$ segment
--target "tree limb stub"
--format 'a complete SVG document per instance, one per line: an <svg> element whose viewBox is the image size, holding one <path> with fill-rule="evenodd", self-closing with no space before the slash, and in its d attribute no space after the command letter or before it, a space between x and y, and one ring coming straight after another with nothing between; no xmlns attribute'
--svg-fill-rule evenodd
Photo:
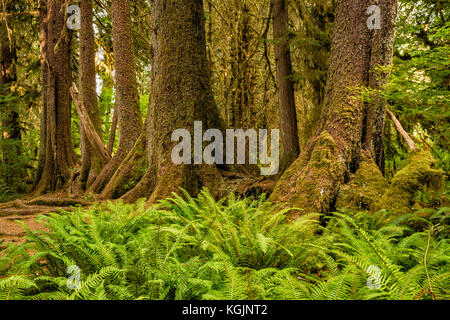
<svg viewBox="0 0 450 320"><path fill-rule="evenodd" d="M74 82L70 90L71 94L73 100L82 125L86 133L88 139L96 155L101 159L103 163L108 163L112 158L110 153L107 149L96 131L91 119L89 115L79 97L79 92L77 87Z"/></svg>
<svg viewBox="0 0 450 320"><path fill-rule="evenodd" d="M399 133L403 138L407 144L411 152L417 150L417 147L414 142L409 135L404 129L399 121L392 112L388 109L387 108L387 112L390 116L396 128Z"/></svg>

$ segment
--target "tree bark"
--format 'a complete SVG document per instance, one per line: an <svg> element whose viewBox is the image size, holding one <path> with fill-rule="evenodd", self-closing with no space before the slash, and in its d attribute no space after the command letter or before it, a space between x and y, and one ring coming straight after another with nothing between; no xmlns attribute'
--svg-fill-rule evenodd
<svg viewBox="0 0 450 320"><path fill-rule="evenodd" d="M102 163L106 163L111 160L111 156L104 144L85 106L80 99L78 90L74 82L70 90L73 101L80 119L81 126L83 129L84 134L86 139L85 143L89 144L89 151L96 155L96 156Z"/></svg>
<svg viewBox="0 0 450 320"><path fill-rule="evenodd" d="M93 24L93 5L92 0L80 0L81 20L81 28L79 34L79 81L81 105L86 108L87 114L91 121L94 129L100 138L101 145L103 145L101 123L96 91L97 87L96 80L95 57L96 51ZM88 134L85 130L85 126L80 126L81 162L81 171L80 169L81 182L83 189L89 186L96 178L104 164L105 158L98 155L89 142Z"/></svg>
<svg viewBox="0 0 450 320"><path fill-rule="evenodd" d="M113 40L115 78L116 98L115 107L118 111L119 144L117 152L109 163L105 167L88 190L95 193L99 193L109 181L127 155L132 149L140 135L143 127L137 85L133 44L132 40L133 38L131 22L130 0L112 0L111 5L112 34Z"/></svg>
<svg viewBox="0 0 450 320"><path fill-rule="evenodd" d="M334 204L341 186L347 182L351 173L355 172L358 168L361 157L361 150L364 144L367 130L367 110L368 106L360 97L359 87L370 87L371 73L375 72L376 62L378 56L388 57L392 52L392 48L397 5L397 0L378 0L379 6L385 10L381 14L381 34L384 35L374 42L375 38L367 25L366 9L373 4L368 0L340 0L337 6L336 19L331 52L331 60L323 111L317 131L300 156L285 173L280 180L271 196L271 200L286 202L307 212L313 212L324 213L334 209ZM386 67L390 66L391 59L387 59Z"/></svg>
<svg viewBox="0 0 450 320"><path fill-rule="evenodd" d="M42 92L46 97L46 114L45 123L46 127L45 160L44 169L37 187L36 193L38 194L57 190L66 187L71 177L71 172L70 168L75 165L76 159L72 143L70 130L71 120L71 102L69 90L72 82L71 45L71 36L70 31L66 29L64 4L64 0L54 0L50 1L46 1L47 9L47 72L47 83L43 87L47 90ZM41 12L45 13L43 9Z"/></svg>
<svg viewBox="0 0 450 320"><path fill-rule="evenodd" d="M295 160L300 153L300 149L297 122L297 117L294 93L294 89L293 82L287 77L292 76L292 66L290 52L287 43L289 34L288 17L288 10L286 0L273 0L273 27L275 46L275 56L276 62L279 102L279 117L281 144L280 172L286 170Z"/></svg>
<svg viewBox="0 0 450 320"><path fill-rule="evenodd" d="M15 102L1 101L0 98L1 130L0 143L3 169L5 174L0 175L11 188L18 187L23 180L25 172L20 162L22 153L21 130L21 126L19 120L19 112ZM15 94L11 90L13 83L17 81L16 65L17 61L16 47L14 39L9 37L6 23L0 20L0 93L2 97L7 97Z"/></svg>
<svg viewBox="0 0 450 320"><path fill-rule="evenodd" d="M40 118L40 128L39 151L38 167L35 179L35 184L39 183L43 174L46 161L47 139L47 127L46 123L47 115L47 96L48 74L48 62L47 58L48 44L48 34L47 30L48 22L48 15L47 0L39 0L40 37L39 35L40 45L40 56L41 78L41 95Z"/></svg>
<svg viewBox="0 0 450 320"><path fill-rule="evenodd" d="M385 173L384 133L387 105L387 101L383 94L384 89L389 80L393 56L395 32L395 24L397 13L397 5L396 1L379 1L378 5L381 11L381 23L383 27L380 29L375 29L370 32L371 42L369 83L369 87L374 93L366 107L366 129L363 143L366 150L370 153L383 174Z"/></svg>
<svg viewBox="0 0 450 320"><path fill-rule="evenodd" d="M163 0L153 0L152 5L152 48L153 52L152 63L152 96L149 108L147 138L149 167L146 174L136 188L124 196L129 202L138 197L150 196L149 202L168 196L182 187L192 194L196 194L204 185L217 194L220 190L221 177L216 165L175 165L171 159L172 148L178 143L171 141L171 135L175 129L187 129L193 137L194 121L202 121L204 130L215 128L221 130L225 127L214 101L208 71L205 34L205 19L203 9L203 1L195 0L175 0L170 2Z"/></svg>

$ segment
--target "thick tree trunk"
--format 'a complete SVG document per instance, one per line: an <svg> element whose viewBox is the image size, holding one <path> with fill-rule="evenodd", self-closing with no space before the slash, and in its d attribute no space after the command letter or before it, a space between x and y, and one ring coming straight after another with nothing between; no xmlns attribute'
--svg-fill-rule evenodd
<svg viewBox="0 0 450 320"><path fill-rule="evenodd" d="M93 24L93 7L92 0L80 0L81 18L81 28L79 34L79 52L80 56L79 61L79 82L81 103L86 109L93 126L99 137L103 137L101 126L100 115L98 107L96 88L97 89L96 81L95 58L95 42ZM84 127L80 125L81 161L81 169L80 174L82 187L86 188L93 182L99 173L102 167L105 163L101 161L106 159L99 158L90 143L86 133ZM103 145L103 140L100 141Z"/></svg>
<svg viewBox="0 0 450 320"><path fill-rule="evenodd" d="M74 166L76 161L75 154L73 148L70 129L71 121L71 102L69 90L72 82L71 75L71 38L70 31L66 29L64 7L64 1L60 0L47 1L47 72L47 83L42 87L47 89L42 94L46 95L46 148L44 169L37 187L36 193L42 193L48 191L53 191L65 187L71 176L71 172L70 168Z"/></svg>
<svg viewBox="0 0 450 320"><path fill-rule="evenodd" d="M279 121L281 133L281 148L280 171L282 172L292 164L300 153L300 149L297 124L297 118L294 93L294 88L293 83L288 77L292 75L292 68L290 52L287 44L288 38L288 10L286 0L273 0L273 6L274 10L273 17L273 27L275 46L275 57L276 61L279 102Z"/></svg>
<svg viewBox="0 0 450 320"><path fill-rule="evenodd" d="M134 52L133 48L130 4L130 0L112 0L111 5L112 32L114 56L116 99L115 106L118 111L119 143L118 149L112 160L108 163L88 190L99 194L109 181L127 155L133 148L141 133L143 128L142 119L139 102L139 96L137 86Z"/></svg>
<svg viewBox="0 0 450 320"><path fill-rule="evenodd" d="M152 5L152 48L153 52L152 65L152 95L148 117L148 158L149 166L146 174L137 187L125 196L126 200L130 201L137 197L141 197L151 195L150 202L166 196L182 187L193 194L197 193L203 186L207 186L211 191L218 193L221 177L215 165L175 165L171 159L172 148L178 143L171 141L171 135L177 129L187 129L193 137L194 121L203 121L203 130L210 128L223 130L224 126L214 101L209 78L205 36L205 21L203 9L203 1L195 0L175 0L170 2L163 0L153 0Z"/></svg>
<svg viewBox="0 0 450 320"><path fill-rule="evenodd" d="M377 30L382 34L376 42L372 32L368 27L366 10L373 3L368 0L339 0L337 7L335 27L332 43L330 66L323 112L317 131L301 155L285 173L277 185L270 199L289 203L308 212L327 212L334 209L334 204L341 186L347 182L351 173L355 172L358 168L361 157L361 150L367 136L367 124L373 121L367 121L368 107L359 97L360 93L358 88L371 86L370 77L379 63L389 67L391 59L377 59L381 57L391 57L397 6L397 0L378 0L379 6L385 10L381 14L381 30Z"/></svg>

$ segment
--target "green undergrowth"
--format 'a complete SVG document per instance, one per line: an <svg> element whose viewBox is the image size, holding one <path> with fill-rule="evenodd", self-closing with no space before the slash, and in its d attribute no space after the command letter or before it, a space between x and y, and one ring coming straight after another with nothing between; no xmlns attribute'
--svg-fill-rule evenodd
<svg viewBox="0 0 450 320"><path fill-rule="evenodd" d="M282 209L267 201L264 197L239 199L232 195L220 201L215 201L208 191L204 190L197 198L176 195L147 209L143 200L134 204L110 203L40 217L49 232L27 230L27 242L23 244L9 244L0 254L0 299L64 300L131 299L208 299L327 299L449 299L448 289L450 283L448 226L450 209L443 208L423 218L420 212L394 216L382 210L373 215L365 213L336 213L319 220L315 215L305 215L293 222L285 220L289 209Z"/></svg>

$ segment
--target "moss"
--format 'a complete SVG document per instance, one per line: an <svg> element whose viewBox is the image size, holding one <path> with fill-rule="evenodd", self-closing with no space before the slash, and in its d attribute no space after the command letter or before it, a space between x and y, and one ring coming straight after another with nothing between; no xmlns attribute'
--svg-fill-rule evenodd
<svg viewBox="0 0 450 320"><path fill-rule="evenodd" d="M379 200L383 195L388 186L386 179L382 175L378 167L370 156L363 155L363 158L359 168L355 174L353 174L348 184L342 187L341 187L339 195L337 199L336 206L339 209L350 209L354 211L361 209L371 211L375 210L376 207Z"/></svg>
<svg viewBox="0 0 450 320"><path fill-rule="evenodd" d="M329 166L335 159L334 153L335 155L336 144L332 136L325 130L321 135L318 142L313 151L311 157L311 164L317 168Z"/></svg>
<svg viewBox="0 0 450 320"><path fill-rule="evenodd" d="M442 191L444 179L444 171L434 169L435 161L429 151L425 150L418 150L411 153L408 165L397 173L394 177L390 186L386 191L380 200L377 207L380 209L383 208L400 214L409 213L414 203L414 198L417 191L425 189L438 193Z"/></svg>
<svg viewBox="0 0 450 320"><path fill-rule="evenodd" d="M338 187L339 176L341 171L339 158L336 153L336 144L332 136L325 130L321 135L311 154L310 160L304 172L304 177L300 179L294 191L293 206L303 209L306 213L315 212L323 212L328 210L333 199L330 197Z"/></svg>

